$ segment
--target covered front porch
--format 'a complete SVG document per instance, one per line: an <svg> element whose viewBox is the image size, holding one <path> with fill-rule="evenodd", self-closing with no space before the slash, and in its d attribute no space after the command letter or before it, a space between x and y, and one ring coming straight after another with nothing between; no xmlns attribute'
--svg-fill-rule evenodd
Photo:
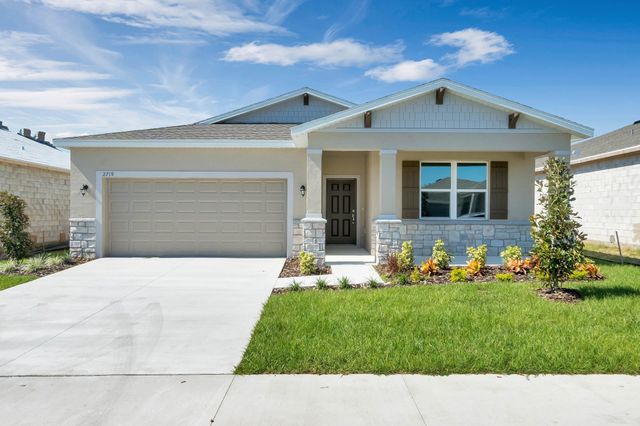
<svg viewBox="0 0 640 426"><path fill-rule="evenodd" d="M326 150L310 147L307 151L307 179L305 187L306 216L294 224L294 253L304 250L315 254L320 262L324 263L329 253L326 247L353 247L367 252L376 263L382 261L389 253L400 249L403 241L412 240L416 257L425 258L431 255L431 250L436 240L442 239L449 251L460 261L466 258L466 247L487 244L489 256L495 260L506 246L518 245L527 251L531 245L529 216L534 212L535 158L542 154L538 152L482 152L399 150L390 149L368 150Z"/></svg>

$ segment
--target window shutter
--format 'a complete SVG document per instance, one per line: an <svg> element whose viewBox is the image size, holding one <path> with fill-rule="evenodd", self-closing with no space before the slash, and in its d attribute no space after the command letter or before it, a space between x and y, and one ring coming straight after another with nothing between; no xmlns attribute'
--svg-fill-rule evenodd
<svg viewBox="0 0 640 426"><path fill-rule="evenodd" d="M420 193L419 186L419 161L402 161L402 218L409 219L418 219L419 210L418 205Z"/></svg>
<svg viewBox="0 0 640 426"><path fill-rule="evenodd" d="M508 162L498 161L492 161L490 165L490 219L508 219Z"/></svg>

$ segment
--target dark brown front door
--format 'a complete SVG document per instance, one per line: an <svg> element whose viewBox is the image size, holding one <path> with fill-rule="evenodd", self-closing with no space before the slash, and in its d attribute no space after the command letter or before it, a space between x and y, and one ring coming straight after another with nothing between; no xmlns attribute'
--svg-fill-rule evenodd
<svg viewBox="0 0 640 426"><path fill-rule="evenodd" d="M327 241L328 244L356 244L356 221L357 203L356 196L356 179L327 179L326 197Z"/></svg>

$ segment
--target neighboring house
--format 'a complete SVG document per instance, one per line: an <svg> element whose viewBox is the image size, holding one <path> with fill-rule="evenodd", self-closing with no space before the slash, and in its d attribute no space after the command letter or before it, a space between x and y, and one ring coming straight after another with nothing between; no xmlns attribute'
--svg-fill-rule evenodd
<svg viewBox="0 0 640 426"><path fill-rule="evenodd" d="M591 241L608 242L615 241L616 230L622 244L640 246L640 121L606 134L572 144L571 167L576 182L574 207L581 217L582 229ZM541 178L544 160L538 159L537 172Z"/></svg>
<svg viewBox="0 0 640 426"><path fill-rule="evenodd" d="M0 121L0 191L7 191L21 197L27 204L26 212L30 219L30 234L37 247L48 246L59 246L68 242L69 234L69 204L70 156L68 150L58 148L45 141L45 132L40 132L33 138L29 129L23 129L22 134L11 133Z"/></svg>
<svg viewBox="0 0 640 426"><path fill-rule="evenodd" d="M102 256L290 256L304 249L324 259L326 244L355 244L368 249L380 260L406 240L412 240L417 256L429 256L433 242L440 237L455 254L463 256L467 246L488 243L490 255L496 255L509 243L530 247L529 217L534 211L534 158L545 154L569 155L571 141L592 136L591 128L443 78L359 105L307 88L302 89L190 125L60 139L55 143L71 149L72 175L71 207L72 245L75 255ZM85 183L90 188L84 197L79 192Z"/></svg>

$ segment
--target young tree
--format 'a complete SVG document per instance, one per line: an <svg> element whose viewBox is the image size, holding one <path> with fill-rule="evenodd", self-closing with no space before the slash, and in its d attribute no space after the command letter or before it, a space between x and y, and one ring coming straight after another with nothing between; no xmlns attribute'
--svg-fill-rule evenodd
<svg viewBox="0 0 640 426"><path fill-rule="evenodd" d="M6 192L0 192L0 242L8 257L15 260L19 260L27 256L31 253L32 243L27 229L29 225L29 217L25 214L26 203L19 197L13 194Z"/></svg>
<svg viewBox="0 0 640 426"><path fill-rule="evenodd" d="M584 260L583 252L585 236L580 230L579 216L572 208L574 189L575 184L568 162L562 159L550 157L545 165L546 183L542 181L537 181L537 190L539 194L539 204L542 208L541 212L531 217L533 243L532 254L538 258L540 275L548 287L555 292L575 269L577 264Z"/></svg>

